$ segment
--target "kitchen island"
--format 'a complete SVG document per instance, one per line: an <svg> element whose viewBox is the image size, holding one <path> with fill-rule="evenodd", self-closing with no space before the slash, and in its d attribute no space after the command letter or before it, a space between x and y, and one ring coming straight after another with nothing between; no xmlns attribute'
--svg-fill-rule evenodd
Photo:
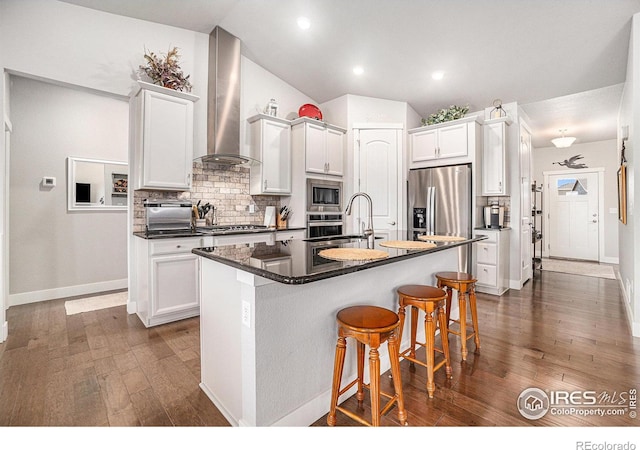
<svg viewBox="0 0 640 450"><path fill-rule="evenodd" d="M375 240L375 249L385 251L389 257L372 261L338 261L322 258L320 251L331 248L366 248L367 240L357 237L346 237L341 239L291 240L265 244L223 246L194 249L193 253L201 257L201 311L200 315L201 351L201 387L233 426L307 426L329 411L334 355L337 336L335 317L338 310L351 305L364 304L377 305L397 312L396 287L405 284L435 284L435 272L458 270L460 249L486 237L465 237L461 241L436 243L434 248L423 250L409 250L385 247L385 241L407 240L407 231L400 231ZM351 379L356 371L354 348L349 344L344 380ZM389 364L386 345L380 348L381 371L388 370ZM406 326L401 348L408 347L409 332ZM423 341L425 332L421 330L417 339ZM451 317L458 317L454 306ZM353 391L348 391L343 398L347 398Z"/></svg>

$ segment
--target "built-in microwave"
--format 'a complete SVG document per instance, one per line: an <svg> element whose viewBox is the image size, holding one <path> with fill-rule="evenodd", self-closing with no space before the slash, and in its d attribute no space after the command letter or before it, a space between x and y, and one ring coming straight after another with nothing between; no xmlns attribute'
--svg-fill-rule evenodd
<svg viewBox="0 0 640 450"><path fill-rule="evenodd" d="M341 212L342 208L342 182L330 180L326 180L307 178L307 212Z"/></svg>

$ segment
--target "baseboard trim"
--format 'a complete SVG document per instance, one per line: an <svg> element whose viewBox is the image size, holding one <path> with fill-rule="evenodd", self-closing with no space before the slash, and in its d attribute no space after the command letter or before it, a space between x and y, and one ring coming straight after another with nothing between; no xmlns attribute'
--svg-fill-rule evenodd
<svg viewBox="0 0 640 450"><path fill-rule="evenodd" d="M630 304L630 298L629 300L622 278L617 278L619 282L621 292L622 292L624 306L630 329L634 337L640 337L640 323L635 322L634 319Z"/></svg>
<svg viewBox="0 0 640 450"><path fill-rule="evenodd" d="M9 306L15 306L56 299L76 296L93 294L112 290L125 289L128 287L128 279L120 279L88 284L71 286L14 294L10 294L8 300Z"/></svg>
<svg viewBox="0 0 640 450"><path fill-rule="evenodd" d="M212 402L218 409L231 425L235 427L243 425L238 423L231 413L230 413L218 399L207 387L207 386L202 383L198 384L202 390Z"/></svg>
<svg viewBox="0 0 640 450"><path fill-rule="evenodd" d="M600 263L611 264L619 264L619 258L617 257L604 257L599 260Z"/></svg>

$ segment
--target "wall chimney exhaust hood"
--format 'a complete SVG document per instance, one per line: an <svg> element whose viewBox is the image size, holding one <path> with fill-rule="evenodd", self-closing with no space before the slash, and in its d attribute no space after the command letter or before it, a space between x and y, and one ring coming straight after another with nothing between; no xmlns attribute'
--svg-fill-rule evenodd
<svg viewBox="0 0 640 450"><path fill-rule="evenodd" d="M207 115L207 154L199 159L204 162L231 165L245 164L255 160L240 154L240 106L241 44L240 40L220 27L215 27L209 38L208 96Z"/></svg>

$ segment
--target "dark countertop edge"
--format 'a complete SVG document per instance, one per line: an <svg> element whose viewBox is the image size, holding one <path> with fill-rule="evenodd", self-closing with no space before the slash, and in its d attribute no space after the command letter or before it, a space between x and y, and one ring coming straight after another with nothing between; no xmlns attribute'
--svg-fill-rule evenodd
<svg viewBox="0 0 640 450"><path fill-rule="evenodd" d="M287 276L281 275L251 266L247 266L226 258L214 255L208 252L197 248L192 250L194 254L262 277L270 280L290 285L300 285L335 277L364 270L371 268L393 263L403 260L425 255L487 239L487 236L480 236L463 241L447 243L434 248L423 250L413 250L406 254L368 262L361 264L299 277Z"/></svg>
<svg viewBox="0 0 640 450"><path fill-rule="evenodd" d="M478 227L474 228L474 231L507 231L512 229L511 227L495 228L481 227Z"/></svg>
<svg viewBox="0 0 640 450"><path fill-rule="evenodd" d="M201 237L214 236L212 237L235 235L248 235L264 233L270 233L306 230L306 227L291 227L287 228L266 229L257 231L244 231L240 230L236 231L214 232L193 232L190 234L173 234L169 233L165 235L148 235L144 232L134 232L133 235L143 239L161 239L182 238Z"/></svg>

